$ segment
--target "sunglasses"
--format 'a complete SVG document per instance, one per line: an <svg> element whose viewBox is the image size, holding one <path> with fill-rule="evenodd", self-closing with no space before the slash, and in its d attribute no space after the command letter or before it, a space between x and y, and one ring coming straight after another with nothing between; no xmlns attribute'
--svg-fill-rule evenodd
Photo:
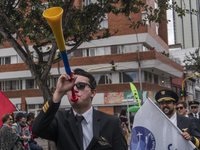
<svg viewBox="0 0 200 150"><path fill-rule="evenodd" d="M198 107L196 106L191 106L191 109L196 109Z"/></svg>
<svg viewBox="0 0 200 150"><path fill-rule="evenodd" d="M92 90L93 88L91 85L84 82L80 82L73 85L76 86L78 90L82 90L86 88L85 87L87 84Z"/></svg>
<svg viewBox="0 0 200 150"><path fill-rule="evenodd" d="M178 109L182 110L184 108L182 107L176 107L176 110L180 110Z"/></svg>
<svg viewBox="0 0 200 150"><path fill-rule="evenodd" d="M14 120L10 118L9 118L9 120Z"/></svg>

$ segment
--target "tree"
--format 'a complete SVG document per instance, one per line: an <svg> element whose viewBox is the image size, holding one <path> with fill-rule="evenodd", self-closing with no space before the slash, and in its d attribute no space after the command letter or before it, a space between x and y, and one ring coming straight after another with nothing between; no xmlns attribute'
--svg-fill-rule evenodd
<svg viewBox="0 0 200 150"><path fill-rule="evenodd" d="M140 10L144 10L149 13L145 19L151 22L151 21L160 22L165 19L165 10L173 8L183 17L188 11L185 9L179 8L176 4L170 5L168 0L158 0L158 7L161 9L154 9L153 7L146 5L143 1L145 0L99 0L95 3L90 4L81 8L74 6L75 0L4 0L0 0L0 44L4 45L4 42L9 42L27 66L35 80L43 97L45 102L52 96L52 94L47 84L48 75L49 75L52 64L59 62L62 59L57 50L58 48L52 31L46 20L43 18L42 14L45 9L55 6L63 7L62 25L64 37L67 46L71 46L72 48L68 50L68 54L72 52L80 46L83 42L92 40L95 36L98 38L105 38L111 36L108 29L101 29L100 23L102 22L106 15L106 13L112 13L117 14L121 13L128 17L132 13L136 14L140 12ZM145 22L141 20L139 20L131 23L130 27L137 28ZM34 50L35 56L28 45L29 41L31 43ZM38 62L34 62L34 57L38 57ZM13 38L14 33L17 35L18 39ZM46 62L44 58L46 56L49 58ZM49 2L45 4L44 2Z"/></svg>
<svg viewBox="0 0 200 150"><path fill-rule="evenodd" d="M145 9L148 13L147 19L151 22L152 21L160 22L164 19L165 10L173 8L168 3L169 0L161 0L157 3L160 9L154 9L141 1L133 0L97 0L98 3L92 3L87 6L85 6L81 9L73 5L75 0L27 0L0 0L0 43L2 44L7 41L15 50L22 59L29 69L37 84L43 97L45 102L52 96L47 84L48 77L52 64L59 62L62 59L57 51L57 45L51 29L47 22L43 17L42 14L45 9L55 6L63 7L62 25L66 45L73 47L68 52L68 54L78 48L83 42L92 40L96 33L97 38L105 38L111 36L108 29L104 29L102 30L100 24L107 13L112 13L116 14L121 13L128 17L130 13L138 13L141 9ZM38 59L37 63L33 61L33 54L28 45L29 40ZM132 23L131 27L137 28L144 23L140 20ZM183 15L187 12L179 8L178 12ZM17 34L18 40L13 38L13 34ZM44 56L48 56L48 61L44 61ZM97 32L103 30L102 35ZM115 7L118 5L121 1L120 7ZM43 2L48 2L47 5ZM175 4L174 7L178 7Z"/></svg>
<svg viewBox="0 0 200 150"><path fill-rule="evenodd" d="M196 52L191 53L193 52L189 52L189 55L185 55L184 61L183 61L185 64L187 70L190 70L196 73L196 72L200 73L200 54L199 56L200 52L200 48L198 48L194 51Z"/></svg>

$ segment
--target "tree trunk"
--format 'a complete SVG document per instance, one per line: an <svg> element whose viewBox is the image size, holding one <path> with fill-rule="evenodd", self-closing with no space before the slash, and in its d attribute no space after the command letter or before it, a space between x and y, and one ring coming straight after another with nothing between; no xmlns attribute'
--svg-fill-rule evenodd
<svg viewBox="0 0 200 150"><path fill-rule="evenodd" d="M52 97L52 93L51 93L50 89L46 83L47 83L47 80L42 81L44 80L42 80L38 77L37 76L36 81L40 91L43 96L44 100L44 104L45 103ZM56 142L50 141L48 141L48 150L57 150L55 143Z"/></svg>

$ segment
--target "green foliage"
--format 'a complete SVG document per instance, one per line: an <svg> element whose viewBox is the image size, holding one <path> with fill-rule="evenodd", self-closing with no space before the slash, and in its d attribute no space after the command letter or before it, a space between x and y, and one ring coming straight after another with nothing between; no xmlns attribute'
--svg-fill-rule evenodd
<svg viewBox="0 0 200 150"><path fill-rule="evenodd" d="M185 63L186 69L191 70L194 72L200 72L200 54L199 56L200 52L200 48L197 48L194 53L190 52L189 51L189 55L185 55L184 61L183 62Z"/></svg>
<svg viewBox="0 0 200 150"><path fill-rule="evenodd" d="M100 22L105 18L106 14L111 12L117 15L117 14L121 13L128 17L132 13L136 14L143 10L148 11L146 19L150 22L154 21L159 23L167 18L164 17L166 9L174 8L180 16L185 16L185 13L189 13L188 10L179 7L175 2L173 6L169 4L169 0L158 0L158 9L155 9L151 6L146 5L143 1L139 0L120 0L106 1L100 0L96 3L92 3L87 6L85 6L81 9L70 4L71 1L55 0L45 0L49 3L44 4L41 0L17 0L1 0L0 7L16 30L14 30L10 26L5 20L5 18L0 15L0 20L4 29L12 35L18 30L24 38L29 38L32 44L41 45L42 42L48 42L45 44L51 43L55 43L55 39L53 35L52 31L46 20L43 18L42 14L44 10L51 7L56 6L62 7L64 9L64 13L67 12L68 14L67 18L65 13L63 15L63 31L65 39L69 41L78 42L84 39L84 41L90 41L94 38L91 36L97 33L97 31L101 30ZM131 27L138 28L145 23L141 20L136 21L132 21ZM106 28L105 32L97 38L104 38L110 36ZM4 43L7 39L0 34L0 43ZM119 9L114 4L118 4L121 3ZM91 33L88 36L88 32ZM99 15L101 16L99 20ZM192 11L195 12L195 10Z"/></svg>

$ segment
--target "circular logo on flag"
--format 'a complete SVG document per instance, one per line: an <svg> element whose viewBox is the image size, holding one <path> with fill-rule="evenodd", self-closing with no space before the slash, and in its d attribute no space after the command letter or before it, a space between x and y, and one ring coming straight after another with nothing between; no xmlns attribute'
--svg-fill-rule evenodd
<svg viewBox="0 0 200 150"><path fill-rule="evenodd" d="M155 150L156 144L155 138L152 132L147 129L147 128L139 126L137 126L133 128L132 131L131 139L130 144L130 150Z"/></svg>

